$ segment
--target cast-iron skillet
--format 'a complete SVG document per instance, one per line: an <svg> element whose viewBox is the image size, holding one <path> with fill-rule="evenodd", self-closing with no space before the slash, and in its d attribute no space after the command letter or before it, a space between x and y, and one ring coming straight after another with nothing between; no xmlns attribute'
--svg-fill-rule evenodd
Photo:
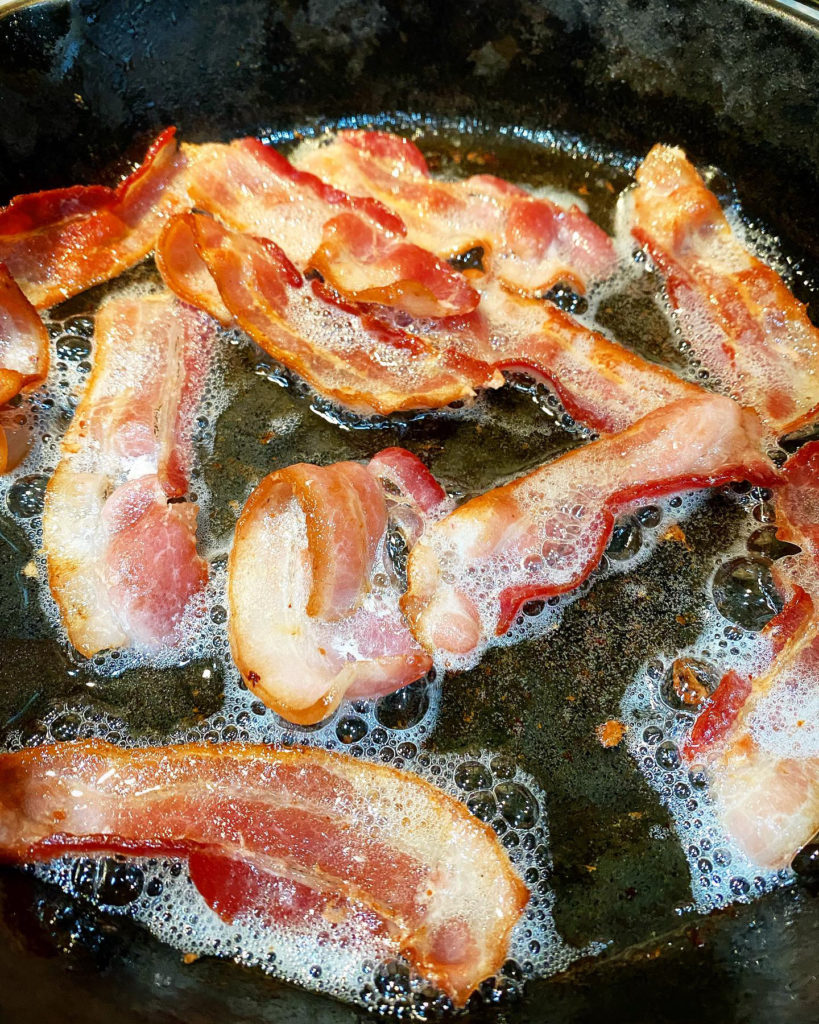
<svg viewBox="0 0 819 1024"><path fill-rule="evenodd" d="M503 3L431 0L199 0L79 0L0 7L0 203L14 193L110 176L122 155L136 158L155 129L174 122L189 141L223 138L351 115L398 111L574 133L599 148L639 156L656 140L682 144L696 161L718 165L735 185L747 215L766 224L806 266L819 262L819 16L804 4L717 0L507 0ZM635 772L626 752L605 752L588 741L594 722L615 713L623 686L650 651L653 627L667 641L673 632L667 592L651 591L656 574L643 580L650 598L636 620L617 600L617 582L602 584L562 624L563 647L528 646L449 680L437 744L450 748L484 744L509 750L537 772L549 795L557 926L577 945L603 933L614 939L607 955L530 986L522 1003L473 1015L510 1021L815 1021L819 1016L819 910L810 881L706 918L674 912L686 896L687 874L674 843L649 845L646 830L667 820L654 795ZM9 869L0 874L0 1019L7 1024L43 1018L55 1022L206 1022L353 1021L365 1013L286 986L231 964L205 960L190 966L125 920L106 918ZM69 671L32 606L6 585L0 588L1 728L65 683ZM5 517L1 569L10 579L30 553ZM578 700L562 728L534 736L527 724L552 721L570 689ZM682 569L660 548L661 577L672 582ZM434 439L410 433L404 440L434 454ZM628 821L619 809L625 806L643 809ZM470 473L468 444L462 472Z"/></svg>

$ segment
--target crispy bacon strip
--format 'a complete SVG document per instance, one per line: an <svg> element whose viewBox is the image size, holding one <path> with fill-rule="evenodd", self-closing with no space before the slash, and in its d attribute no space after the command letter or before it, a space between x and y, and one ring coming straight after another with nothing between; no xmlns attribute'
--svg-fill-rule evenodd
<svg viewBox="0 0 819 1024"><path fill-rule="evenodd" d="M738 241L716 199L680 149L659 145L653 147L636 174L638 185L633 194L633 234L666 276L669 295L694 353L743 403L754 406L768 427L780 436L807 424L819 414L819 330L810 323L804 305L796 300L775 272L753 256Z"/></svg>
<svg viewBox="0 0 819 1024"><path fill-rule="evenodd" d="M460 1006L481 981L497 971L506 957L510 934L529 896L492 830L471 816L464 806L414 774L313 749L276 750L265 746L187 746L124 750L95 740L36 748L0 756L0 855L8 861L48 860L63 853L128 852L138 855L193 853L237 858L241 863L315 892L320 897L334 896L374 913L389 931L398 950Z"/></svg>
<svg viewBox="0 0 819 1024"><path fill-rule="evenodd" d="M423 530L425 516L443 500L443 493L434 504L437 484L417 457L399 449L389 449L374 458L368 468L349 461L326 467L298 464L268 475L250 495L237 525L229 565L230 638L233 656L249 688L285 719L304 724L316 723L331 713L344 697L373 696L391 692L425 675L433 663L410 635L398 606L399 586L385 546L389 519L404 531L408 544L414 542Z"/></svg>
<svg viewBox="0 0 819 1024"><path fill-rule="evenodd" d="M396 236L383 232L373 223L347 212L325 222L321 243L310 259L310 263L336 291L352 301L376 303L401 310L415 317L447 317L471 312L479 303L479 295L463 276L431 253Z"/></svg>
<svg viewBox="0 0 819 1024"><path fill-rule="evenodd" d="M0 262L0 407L9 401L22 390L36 387L47 377L49 364L49 339L47 331L39 315L22 292L5 266ZM10 456L5 424L0 424L0 474L10 468L13 460Z"/></svg>
<svg viewBox="0 0 819 1024"><path fill-rule="evenodd" d="M386 413L400 410L437 407L474 397L474 387L501 385L502 376L483 363L452 352L444 352L421 337L377 319L358 306L345 303L317 281L306 281L275 243L229 231L207 216L189 213L173 224L161 239L159 265L170 287L223 321L225 309L261 347L327 395L356 411ZM212 287L203 275L203 265L209 272L222 300L216 304Z"/></svg>
<svg viewBox="0 0 819 1024"><path fill-rule="evenodd" d="M547 199L537 197L503 180L483 175L449 183L431 178L421 152L407 139L381 132L341 131L326 145L304 149L296 160L299 167L312 172L352 195L373 197L381 201L405 222L408 240L446 259L480 246L491 263L492 273L511 289L530 295L543 293L561 282L582 293L592 281L609 275L616 262L612 241L576 205L566 210Z"/></svg>
<svg viewBox="0 0 819 1024"><path fill-rule="evenodd" d="M576 420L603 434L617 433L652 411L687 396L698 397L703 389L682 380L666 368L650 362L584 326L556 306L511 294L490 277L474 281L481 298L479 308L467 316L414 322L413 330L436 344L443 345L500 370L523 372L546 383L558 396L567 412Z"/></svg>
<svg viewBox="0 0 819 1024"><path fill-rule="evenodd" d="M444 652L444 656L475 654L510 627L523 603L576 589L598 563L611 535L615 516L635 501L742 478L771 483L778 479L772 464L758 452L760 429L756 417L723 396L701 394L650 413L626 431L571 452L528 475L468 502L431 527L411 552L408 568L409 587L401 603L414 635L427 650Z"/></svg>
<svg viewBox="0 0 819 1024"><path fill-rule="evenodd" d="M321 243L325 223L335 216L347 213L386 232L400 236L406 233L403 222L379 202L369 198L354 198L325 183L312 174L297 169L272 147L254 138L245 138L229 144L184 145L183 150L191 165L187 177L188 191L195 207L210 213L229 227L240 232L273 239L300 269L306 268L309 259Z"/></svg>
<svg viewBox="0 0 819 1024"><path fill-rule="evenodd" d="M5 263L30 301L38 308L45 308L115 276L141 260L152 249L163 226L172 214L191 205L184 187L185 158L177 151L174 128L167 128L151 145L141 166L116 187L78 186L16 197L0 214L0 261Z"/></svg>
<svg viewBox="0 0 819 1024"><path fill-rule="evenodd" d="M819 442L813 442L791 457L783 470L784 484L776 490L778 537L801 546L801 553L787 556L777 563L776 580L791 596L783 611L770 622L764 631L770 642L770 655L754 679L735 671L728 672L695 723L682 751L688 760L702 760L712 768L712 786L725 827L755 863L771 868L787 867L796 852L819 830L819 560Z"/></svg>
<svg viewBox="0 0 819 1024"><path fill-rule="evenodd" d="M44 545L48 559L50 584L72 644L84 655L136 643L153 647L176 641L180 620L192 596L204 587L208 565L196 552L196 505L180 501L187 489L191 456L191 435L196 404L208 366L214 327L203 314L166 296L143 299L110 300L96 316L94 368L72 422L62 442L62 458L48 486L43 519Z"/></svg>

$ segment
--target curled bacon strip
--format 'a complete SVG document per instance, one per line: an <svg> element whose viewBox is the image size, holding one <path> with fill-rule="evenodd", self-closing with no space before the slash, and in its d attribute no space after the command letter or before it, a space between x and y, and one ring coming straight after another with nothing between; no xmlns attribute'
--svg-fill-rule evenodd
<svg viewBox="0 0 819 1024"><path fill-rule="evenodd" d="M396 949L458 1004L463 1004L480 982L497 971L506 957L510 934L529 896L492 830L471 816L463 805L416 776L387 767L311 749L278 750L260 746L187 746L125 750L94 741L41 747L0 756L0 856L10 861L48 860L63 853L129 852L135 855L211 855L230 859L322 897L338 896L342 915L352 903L381 919ZM244 890L252 895L258 888L245 879ZM241 908L221 908L227 916ZM195 877L203 878L201 861Z"/></svg>
<svg viewBox="0 0 819 1024"><path fill-rule="evenodd" d="M432 504L437 485L419 459L401 449L389 449L374 458L369 468L347 461L324 467L298 464L268 475L250 495L237 525L229 566L230 637L233 656L249 688L284 718L304 724L316 723L331 713L344 697L372 696L393 691L423 676L432 666L431 658L412 639L398 607L399 587L385 546L389 515L413 542L423 529L425 514L442 501ZM386 494L382 479L391 485Z"/></svg>
<svg viewBox="0 0 819 1024"><path fill-rule="evenodd" d="M159 265L169 286L224 321L226 311L265 350L330 397L355 410L385 414L398 410L438 407L474 396L474 386L499 386L503 378L484 363L441 350L418 335L380 321L357 306L344 303L318 281L307 282L277 245L270 241L232 232L202 214L187 214L170 225L159 244ZM217 305L212 285L203 274L207 268L221 298Z"/></svg>
<svg viewBox="0 0 819 1024"><path fill-rule="evenodd" d="M377 303L399 309L414 317L443 317L467 313L477 306L480 297L464 276L426 250L380 230L372 223L350 213L331 218L324 226L321 244L311 258L310 263L337 292L354 301Z"/></svg>
<svg viewBox="0 0 819 1024"><path fill-rule="evenodd" d="M558 283L566 283L582 293L593 280L608 276L616 263L612 241L576 205L566 211L546 198L538 198L502 180L483 175L449 183L431 178L422 153L406 139L380 132L341 131L329 144L303 150L297 163L352 195L374 197L403 219L409 240L445 259L480 246L491 261L493 274L510 288L529 295L545 292Z"/></svg>
<svg viewBox="0 0 819 1024"><path fill-rule="evenodd" d="M819 330L810 323L804 305L796 300L775 272L753 256L738 241L716 199L680 149L658 145L651 150L636 174L638 185L633 194L633 234L666 276L669 295L694 353L744 404L752 405L772 430L782 435L809 423L819 412Z"/></svg>
<svg viewBox="0 0 819 1024"><path fill-rule="evenodd" d="M6 267L0 262L0 407L22 390L35 387L47 378L49 364L49 340L47 331L39 315L16 283ZM0 474L10 468L9 446L4 426L0 424Z"/></svg>
<svg viewBox="0 0 819 1024"><path fill-rule="evenodd" d="M50 584L72 644L87 657L102 649L138 644L158 647L178 639L179 622L192 596L203 588L208 566L195 550L196 506L180 500L187 490L194 414L207 369L214 328L204 315L167 297L110 300L96 316L94 368L72 422L63 440L61 460L48 486L43 519L44 546L48 559Z"/></svg>
<svg viewBox="0 0 819 1024"><path fill-rule="evenodd" d="M510 627L523 602L559 594L576 588L599 562L611 534L615 516L633 502L688 489L707 487L743 477L770 484L778 479L772 464L758 452L760 429L755 415L722 396L701 394L652 412L626 431L571 452L528 475L467 502L431 527L411 552L408 568L409 587L401 602L413 633L426 649L457 655L475 654Z"/></svg>
<svg viewBox="0 0 819 1024"><path fill-rule="evenodd" d="M784 483L775 493L779 538L800 545L802 552L782 558L775 569L778 582L792 594L783 611L770 622L764 631L770 643L769 656L754 679L734 671L728 672L698 718L682 751L688 760L702 760L713 769L712 789L725 827L755 863L772 868L787 867L796 852L819 831L819 566L819 443L814 441L789 459L783 470Z"/></svg>
<svg viewBox="0 0 819 1024"><path fill-rule="evenodd" d="M184 188L185 159L177 150L174 128L167 128L151 145L141 166L116 187L78 186L16 197L0 214L0 263L4 261L28 298L38 308L44 308L114 277L143 258L153 247L161 228L172 214L191 205Z"/></svg>

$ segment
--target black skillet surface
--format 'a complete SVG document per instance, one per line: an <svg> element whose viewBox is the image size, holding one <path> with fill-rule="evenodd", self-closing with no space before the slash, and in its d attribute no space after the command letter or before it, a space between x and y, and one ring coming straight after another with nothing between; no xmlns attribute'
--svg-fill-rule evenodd
<svg viewBox="0 0 819 1024"><path fill-rule="evenodd" d="M818 28L768 5L735 2L655 3L637 0L482 3L294 2L41 3L0 19L0 202L12 194L112 174L121 155L138 157L153 129L174 122L187 139L225 138L262 129L283 130L345 115L399 110L576 133L598 151L641 155L656 139L683 144L698 161L717 164L735 184L746 213L768 225L809 268L819 262ZM486 745L512 754L539 778L548 792L558 927L570 942L611 939L608 955L532 986L519 1005L476 1010L473 1016L521 1021L815 1021L819 1015L816 963L819 907L807 883L707 918L675 913L688 894L687 869L675 840L649 840L649 830L668 818L624 750L602 751L593 736L594 724L616 714L623 687L653 650L687 644L698 632L697 603L708 573L732 534L732 506L716 494L690 528L694 552L668 543L633 574L647 594L643 605L627 604L615 579L601 584L564 616L558 642L528 644L490 657L474 671L450 678L435 742L441 750ZM113 921L9 870L0 875L0 1020L14 1024L43 1015L56 1022L135 1022L352 1021L364 1013L276 983L230 964L203 961L191 966L127 922ZM531 405L510 394L497 398L482 426L421 424L345 435L300 407L300 398L258 382L236 354L235 380L244 381L241 402L228 410L216 436L224 457L209 478L218 506L272 467L303 458L361 457L397 441L420 452L449 485L464 492L521 471L580 439L532 416ZM28 555L10 517L4 515L0 591L0 726L22 714L35 723L51 698L73 694L70 668L15 579ZM500 153L505 171L570 187L588 185L592 214L608 227L607 180L619 189L628 177L583 155L573 161L552 153L541 170L526 143L500 143L491 131L476 148ZM193 714L189 680L178 676L138 680L144 699L134 704L127 685L106 693L108 705L154 737ZM612 315L620 336L658 354L666 341L661 328L639 319L640 305L623 304ZM295 408L303 412L295 442L262 449L247 423ZM219 688L196 697L199 715L219 708ZM428 137L421 142L446 162L449 141Z"/></svg>

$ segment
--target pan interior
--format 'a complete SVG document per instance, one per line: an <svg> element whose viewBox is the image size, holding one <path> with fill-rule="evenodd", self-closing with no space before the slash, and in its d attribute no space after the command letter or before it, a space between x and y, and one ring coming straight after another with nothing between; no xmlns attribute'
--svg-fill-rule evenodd
<svg viewBox="0 0 819 1024"><path fill-rule="evenodd" d="M417 771L469 802L493 825L533 891L534 901L503 975L478 998L502 1006L519 997L520 981L552 974L581 956L615 957L660 935L697 925L701 911L763 899L796 883L793 872L756 872L719 832L702 778L680 763L678 747L692 716L669 700L666 682L674 659L684 655L714 673L754 656L758 631L782 604L770 579L773 513L768 492L739 485L639 509L620 521L604 563L580 592L552 607L531 607L520 620L516 645L496 647L472 670L430 678L391 698L342 706L332 719L308 730L290 726L252 700L231 665L226 643L224 569L233 525L249 492L265 474L293 463L365 459L387 446L400 445L416 452L457 501L481 493L591 439L541 386L517 377L501 390L481 396L471 408L367 420L346 415L305 387L240 335L226 335L199 422L192 489L201 505L201 542L214 570L206 617L193 624L186 657L161 666L117 651L86 661L68 646L49 597L39 534L43 492L93 356L92 312L110 294L158 287L157 274L150 262L53 310L48 324L58 352L47 388L15 411L31 431L33 451L24 464L0 483L0 740L5 748L96 735L123 743L252 740L315 744ZM599 225L613 232L617 197L631 182L637 154L599 150L577 138L504 125L394 115L343 120L341 126L374 126L403 132L416 140L436 173L454 177L488 172L581 204ZM627 254L622 274L586 299L560 289L550 297L619 341L693 379L703 380L668 314L661 283L646 263ZM171 893L182 907L184 875L173 862L143 862L136 871L115 862L83 862L37 870L75 898L147 922L162 938L213 953L212 935L203 942L157 923ZM398 965L362 967L346 988L322 962L272 963L257 954L262 940L245 933L229 955L383 1013L411 1006L413 1014L444 1008ZM743 212L730 180L714 167L706 177L751 245L782 272L800 299L814 293L815 267ZM337 126L322 121L258 134L286 150ZM596 729L611 718L626 723L626 740L614 749L603 748ZM510 783L523 788L523 803L509 799Z"/></svg>

